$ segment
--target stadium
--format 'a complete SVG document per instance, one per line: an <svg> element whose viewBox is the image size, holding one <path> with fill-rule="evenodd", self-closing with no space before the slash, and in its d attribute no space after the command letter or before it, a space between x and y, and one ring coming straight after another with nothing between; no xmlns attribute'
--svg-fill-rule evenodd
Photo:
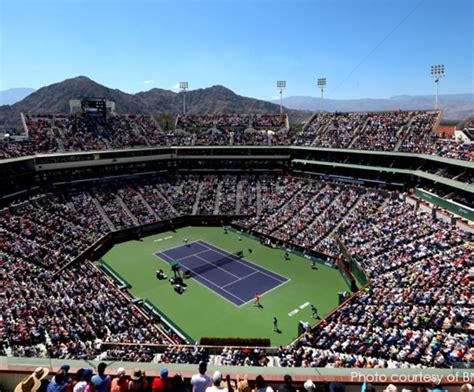
<svg viewBox="0 0 474 392"><path fill-rule="evenodd" d="M22 114L26 138L3 141L1 225L2 245L2 355L12 364L21 357L64 360L138 362L171 366L205 361L212 365L278 368L463 368L472 363L471 324L473 146L467 141L474 126L468 119L452 138L439 134L441 111L405 111L362 113L314 113L299 132L291 129L286 114L225 114L213 116L178 115L174 132L163 132L151 116L108 114L105 99L82 99L79 111L71 115Z"/></svg>
<svg viewBox="0 0 474 392"><path fill-rule="evenodd" d="M473 5L469 0L218 1L214 0L94 0L0 0L0 392L472 392L474 379L473 310L474 264L474 106L472 53Z"/></svg>

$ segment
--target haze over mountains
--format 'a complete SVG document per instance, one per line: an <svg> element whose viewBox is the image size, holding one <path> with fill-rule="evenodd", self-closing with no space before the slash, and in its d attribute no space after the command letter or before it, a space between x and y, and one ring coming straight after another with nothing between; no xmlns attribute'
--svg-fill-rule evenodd
<svg viewBox="0 0 474 392"><path fill-rule="evenodd" d="M394 96L387 99L371 99L367 98L363 99L324 99L324 105L323 110L330 111L378 111L404 109L406 110L427 109L433 109L435 105L435 99L434 95L403 95L399 96ZM456 120L460 120L464 118L468 115L474 113L474 94L468 93L466 94L452 94L440 95L439 100L440 106L444 111L444 118ZM291 96L283 99L283 105L289 108L297 110L310 110L312 111L320 109L320 97L298 96ZM274 99L273 103L280 103Z"/></svg>
<svg viewBox="0 0 474 392"><path fill-rule="evenodd" d="M11 105L23 99L30 94L36 90L32 88L13 88L9 89L0 91L0 105Z"/></svg>
<svg viewBox="0 0 474 392"><path fill-rule="evenodd" d="M117 113L149 114L157 118L166 112L175 116L183 111L183 94L168 90L156 88L143 92L131 94L104 86L84 76L80 76L37 89L12 89L0 92L1 100L8 102L17 102L0 106L0 126L11 127L20 127L20 113L69 113L69 100L90 97L104 97L115 102ZM193 90L186 92L187 113L204 114L231 113L279 113L279 101L272 102L240 96L224 86L218 85L203 89ZM386 99L370 99L338 100L324 99L324 111L371 111L405 109L433 109L435 99L431 96L397 96ZM441 107L445 110L444 118L461 119L474 112L474 94L455 94L440 96ZM300 123L308 119L313 111L320 108L320 99L315 97L295 97L284 98L283 103L292 123Z"/></svg>

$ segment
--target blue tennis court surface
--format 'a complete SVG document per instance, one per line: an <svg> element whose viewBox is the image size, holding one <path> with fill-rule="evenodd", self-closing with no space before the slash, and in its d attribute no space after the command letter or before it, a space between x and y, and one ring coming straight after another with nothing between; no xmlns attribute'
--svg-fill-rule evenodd
<svg viewBox="0 0 474 392"><path fill-rule="evenodd" d="M191 243L155 253L156 256L169 263L174 262L179 263L181 270L189 272L192 278L239 307L254 298L257 292L261 295L270 290L285 283L288 279L239 257L214 246L204 241L199 240Z"/></svg>

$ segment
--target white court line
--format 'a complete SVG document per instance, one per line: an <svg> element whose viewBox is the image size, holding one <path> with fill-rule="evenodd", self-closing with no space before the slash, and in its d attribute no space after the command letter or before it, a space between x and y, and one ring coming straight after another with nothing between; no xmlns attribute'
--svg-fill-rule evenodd
<svg viewBox="0 0 474 392"><path fill-rule="evenodd" d="M265 291L266 292L260 294L260 296L266 295L274 290L287 283L290 282L291 279L282 276L264 267L262 267L245 259L244 260L248 263L261 268L267 271L277 275L287 280L281 281L275 277L268 274L256 268L249 266L241 261L238 257L234 256L223 249L216 246L208 243L202 240L198 240L197 242L203 243L205 247L209 248L208 244L211 246L210 250L212 250L225 256L233 256L234 260L239 263L252 269L256 272L258 272L280 283L269 290ZM242 304L239 307L243 306L255 300L252 298ZM211 248L214 247L221 250L221 251ZM223 253L222 252L227 253L227 255Z"/></svg>
<svg viewBox="0 0 474 392"><path fill-rule="evenodd" d="M208 250L210 250L222 255L230 258L236 262L251 269L256 273L260 273L280 283L272 288L259 295L262 296L267 294L287 283L291 281L291 279L285 277L245 259L246 263L242 262L237 256L235 256L223 249L214 245L208 243L202 240L198 240L188 243L175 246L153 254L159 258L158 254L162 253L191 244L196 243L202 246ZM200 276L211 284L221 289L233 297L238 299L240 301L244 301L243 299L235 295L202 276L201 274L197 274ZM218 295L234 305L234 306L241 307L255 300L252 298L240 305L236 304L220 294L216 290L212 290ZM265 270L287 280L280 281L280 279L265 272ZM210 287L194 279L204 287L208 288ZM164 255L173 261L169 255ZM255 268L251 266L259 267L260 269ZM226 273L230 273L228 271L224 270ZM236 281L229 283L229 285L233 283Z"/></svg>
<svg viewBox="0 0 474 392"><path fill-rule="evenodd" d="M173 236L168 236L163 238L165 239L165 240L173 238Z"/></svg>
<svg viewBox="0 0 474 392"><path fill-rule="evenodd" d="M208 279L207 279L201 274L195 274L210 283L211 286L215 286L219 289L221 289L233 297L240 301L244 300L236 296L230 292L220 287L216 284ZM213 292L230 303L237 307L241 307L245 304L238 305L215 290L212 290ZM199 281L196 278L192 277L194 281L195 281L204 287L209 291L210 287ZM170 259L170 261L174 261L170 256L166 255L158 256L158 257L162 257L162 256L166 257ZM192 271L194 270L190 269L188 270Z"/></svg>
<svg viewBox="0 0 474 392"><path fill-rule="evenodd" d="M234 281L223 286L222 287L224 288L233 284L237 282L245 279L253 275L258 273L258 271L255 271L250 274L245 276L246 277L242 277Z"/></svg>
<svg viewBox="0 0 474 392"><path fill-rule="evenodd" d="M196 256L199 254L205 253L209 252L209 250L206 250L202 251L186 256L183 257L178 259L173 259L177 262L179 262L185 259ZM172 257L170 256L166 255L169 257ZM199 256L198 258L200 258Z"/></svg>
<svg viewBox="0 0 474 392"><path fill-rule="evenodd" d="M238 279L240 277L222 268L207 260L199 256L198 257L196 253L194 256L195 256L199 259L213 266L218 269L223 271L227 274L231 275ZM205 251L208 252L209 250ZM204 252L199 252L202 253Z"/></svg>
<svg viewBox="0 0 474 392"><path fill-rule="evenodd" d="M299 312L299 309L295 309L289 313L288 312L288 316L289 316L291 317Z"/></svg>
<svg viewBox="0 0 474 392"><path fill-rule="evenodd" d="M170 261L174 261L171 257L165 254L159 254L161 255L156 257L163 259L165 261L166 261L165 257L170 259Z"/></svg>
<svg viewBox="0 0 474 392"><path fill-rule="evenodd" d="M215 264L211 261L205 259L197 255L209 252L215 252L214 250L210 249L206 249L206 250L195 253L178 259L174 259L174 261L178 262L178 263L183 260L188 258L195 257L203 261L208 264L212 265L213 267L223 271L227 274L234 276L235 278L239 278L240 277L222 268ZM186 268L191 269L185 266L183 266ZM171 258L172 257L167 255L167 256ZM232 260L231 258L228 259Z"/></svg>
<svg viewBox="0 0 474 392"><path fill-rule="evenodd" d="M162 241L164 239L160 238L153 241L156 242L154 243Z"/></svg>
<svg viewBox="0 0 474 392"><path fill-rule="evenodd" d="M199 242L199 240L195 240L197 241L193 241L186 244L184 243L180 245L171 247L166 249L155 252L152 254L156 256L159 253L163 253L173 249L179 248L184 246Z"/></svg>
<svg viewBox="0 0 474 392"><path fill-rule="evenodd" d="M288 280L281 282L283 283L290 280L290 279L276 273L264 267L262 267L246 259L244 259L247 263L243 263L237 256L235 256L221 248L218 247L212 244L208 244L207 242L200 240L196 242L198 242L206 244L202 246L204 246L211 250L213 250L217 253L220 253L221 255L233 257L235 261L256 271L258 271L263 274L273 279L273 280L280 281L278 278L258 269L251 266L246 265L250 264L258 267L264 270L272 273L282 278L286 279ZM211 248L213 247L221 250L222 252L218 250ZM221 253L226 251L227 255L223 253ZM210 249L208 245L212 246L211 247Z"/></svg>
<svg viewBox="0 0 474 392"><path fill-rule="evenodd" d="M311 304L308 302L306 302L300 306L299 305L299 309L301 309L301 310L305 308Z"/></svg>
<svg viewBox="0 0 474 392"><path fill-rule="evenodd" d="M275 290L281 286L288 283L291 280L289 279L286 281L282 282L276 286L275 286L269 290L265 291L265 292L260 294L261 297L268 294L269 293ZM242 306L247 304L254 300L253 298L243 304L242 305ZM256 271L259 272L261 273L261 271Z"/></svg>

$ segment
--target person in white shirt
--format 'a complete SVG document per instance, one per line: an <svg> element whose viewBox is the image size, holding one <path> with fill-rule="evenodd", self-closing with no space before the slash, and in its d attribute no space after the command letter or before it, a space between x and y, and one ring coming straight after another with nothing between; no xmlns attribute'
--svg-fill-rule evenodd
<svg viewBox="0 0 474 392"><path fill-rule="evenodd" d="M228 389L220 386L222 380L222 376L221 372L217 371L215 371L212 378L212 386L206 388L206 392L228 392Z"/></svg>
<svg viewBox="0 0 474 392"><path fill-rule="evenodd" d="M200 362L199 365L199 373L192 376L191 380L191 384L193 388L192 392L205 392L207 388L211 386L212 384L211 378L207 375L205 374L207 370L207 366L206 362Z"/></svg>

